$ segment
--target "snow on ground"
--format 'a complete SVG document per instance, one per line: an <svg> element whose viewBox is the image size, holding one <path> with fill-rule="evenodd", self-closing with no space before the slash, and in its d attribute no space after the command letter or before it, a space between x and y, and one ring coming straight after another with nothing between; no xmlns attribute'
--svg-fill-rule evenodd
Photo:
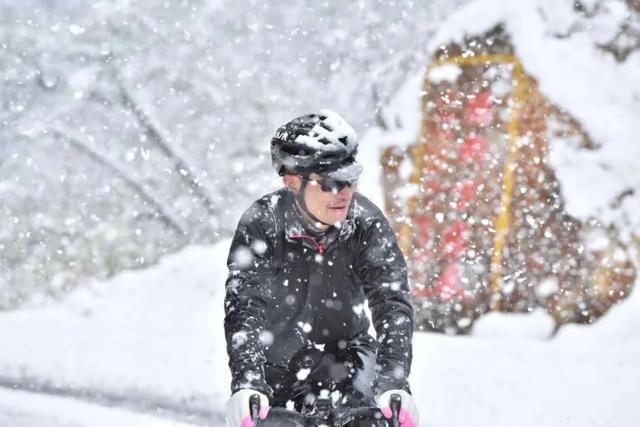
<svg viewBox="0 0 640 427"><path fill-rule="evenodd" d="M71 427L89 426L94 427L133 426L156 427L192 427L193 425L172 420L105 407L80 401L13 390L0 390L0 425L8 427Z"/></svg>
<svg viewBox="0 0 640 427"><path fill-rule="evenodd" d="M170 407L172 402L195 411L206 411L227 398L226 385L229 381L222 324L223 317L221 295L226 268L225 262L228 242L211 248L191 247L176 255L165 257L158 266L147 270L125 272L105 282L95 282L74 292L61 303L42 308L28 308L0 315L0 340L11 345L4 345L0 354L0 375L4 380L25 381L49 388L77 390L99 390L102 394L118 400L124 395L141 402L148 401Z"/></svg>
<svg viewBox="0 0 640 427"><path fill-rule="evenodd" d="M226 275L225 260L229 242L225 241L213 247L192 247L163 259L158 266L147 270L123 273L105 282L94 283L74 293L62 302L43 308L31 308L0 314L0 341L7 343L0 354L0 376L19 382L23 379L75 389L86 389L157 402L174 402L187 413L208 410L219 415L228 395L229 376L222 327L223 283ZM413 392L421 404L424 427L489 426L493 427L534 426L640 426L640 408L637 404L637 385L640 381L640 333L636 329L640 315L640 294L635 292L592 327L569 326L551 340L545 339L549 328L548 320L540 313L520 319L505 315L483 318L476 326L478 336L452 337L428 333L415 333L412 381ZM51 413L53 422L44 421L30 424L41 426L97 426L91 417L102 420L100 409L92 413L94 405L74 406L66 399L45 398L42 403L31 394L0 389L0 421L7 418L45 420ZM165 425L122 421L111 425ZM191 422L197 425L218 425L199 418ZM105 418L126 415L112 410Z"/></svg>
<svg viewBox="0 0 640 427"><path fill-rule="evenodd" d="M640 369L637 362L640 355L640 345L637 338L633 341L619 342L602 345L586 336L581 339L562 339L546 340L526 338L515 339L462 337L452 338L444 336L420 334L416 342L416 360L413 367L413 383L419 382L415 395L422 402L423 426L453 427L462 426L486 427L505 426L640 426L640 408L637 401L637 386L640 382Z"/></svg>
<svg viewBox="0 0 640 427"><path fill-rule="evenodd" d="M530 313L509 313L491 312L484 315L477 320L473 326L473 337L486 338L510 339L519 338L544 339L550 337L553 331L555 325L553 320L544 309L539 308Z"/></svg>

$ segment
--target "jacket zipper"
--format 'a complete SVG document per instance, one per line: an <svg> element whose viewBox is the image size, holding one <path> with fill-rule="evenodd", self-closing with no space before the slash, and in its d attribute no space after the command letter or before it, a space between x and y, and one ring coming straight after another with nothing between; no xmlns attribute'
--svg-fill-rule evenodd
<svg viewBox="0 0 640 427"><path fill-rule="evenodd" d="M297 234L293 235L288 236L293 239L304 239L311 242L315 247L316 252L321 255L324 254L325 248L321 243L319 243L314 239L310 236L302 234Z"/></svg>

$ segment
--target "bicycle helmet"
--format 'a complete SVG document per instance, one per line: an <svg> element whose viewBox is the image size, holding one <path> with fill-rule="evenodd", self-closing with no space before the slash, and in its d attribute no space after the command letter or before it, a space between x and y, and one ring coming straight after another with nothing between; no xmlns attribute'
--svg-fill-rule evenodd
<svg viewBox="0 0 640 427"><path fill-rule="evenodd" d="M356 134L352 127L338 114L329 110L321 110L319 114L309 114L298 117L283 125L277 129L271 143L272 164L277 173L282 176L288 174L307 176L313 172L333 179L344 181L357 179L362 172L363 166L355 161L358 143Z"/></svg>

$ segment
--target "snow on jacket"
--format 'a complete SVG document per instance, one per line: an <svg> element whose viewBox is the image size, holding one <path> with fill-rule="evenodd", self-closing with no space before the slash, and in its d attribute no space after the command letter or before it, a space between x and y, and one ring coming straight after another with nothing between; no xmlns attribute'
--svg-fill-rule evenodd
<svg viewBox="0 0 640 427"><path fill-rule="evenodd" d="M345 222L340 229L333 227L318 240L309 234L297 212L293 194L283 188L256 201L241 217L232 243L228 260L229 275L226 284L225 313L225 332L232 376L231 392L250 387L271 396L272 391L265 380L264 369L266 363L289 369L296 369L289 364L308 349L339 348L366 337L375 342L367 333L370 323L363 306L367 298L377 336L376 377L372 385L376 394L391 389L409 389L407 379L410 370L413 323L413 310L410 302L406 263L387 220L379 209L362 195L355 193Z"/></svg>

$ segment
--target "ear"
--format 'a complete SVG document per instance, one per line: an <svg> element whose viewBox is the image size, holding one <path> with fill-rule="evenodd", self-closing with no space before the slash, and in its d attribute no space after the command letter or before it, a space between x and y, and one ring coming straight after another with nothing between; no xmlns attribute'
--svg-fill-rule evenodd
<svg viewBox="0 0 640 427"><path fill-rule="evenodd" d="M299 176L291 175L284 175L282 178L283 185L288 189L293 192L296 193L298 192L301 186L301 180Z"/></svg>

